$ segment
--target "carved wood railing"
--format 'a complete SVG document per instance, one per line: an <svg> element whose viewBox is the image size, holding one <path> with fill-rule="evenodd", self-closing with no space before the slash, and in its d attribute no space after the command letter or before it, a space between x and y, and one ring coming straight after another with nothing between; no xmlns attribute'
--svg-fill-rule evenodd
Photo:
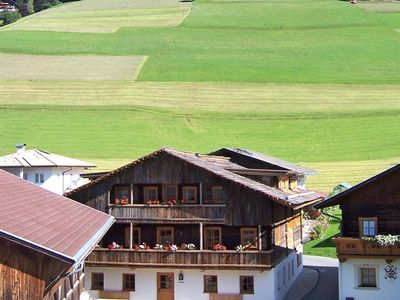
<svg viewBox="0 0 400 300"><path fill-rule="evenodd" d="M175 252L171 252L154 250L135 250L121 249L111 250L103 248L98 248L91 253L86 260L86 266L117 266L155 268L163 267L186 268L209 269L262 269L266 270L271 268L273 261L273 251L248 251L238 252L229 250L225 251L217 251L179 250Z"/></svg>
<svg viewBox="0 0 400 300"><path fill-rule="evenodd" d="M206 223L221 224L225 223L225 205L176 205L172 206L162 205L139 205L127 205L121 206L113 205L109 207L108 213L116 218L118 222L128 222L133 221L143 223L196 223L201 222Z"/></svg>
<svg viewBox="0 0 400 300"><path fill-rule="evenodd" d="M336 245L337 256L344 258L354 256L379 256L383 257L400 256L400 245L386 246L382 246L376 243L362 240L362 239L341 237L333 239Z"/></svg>

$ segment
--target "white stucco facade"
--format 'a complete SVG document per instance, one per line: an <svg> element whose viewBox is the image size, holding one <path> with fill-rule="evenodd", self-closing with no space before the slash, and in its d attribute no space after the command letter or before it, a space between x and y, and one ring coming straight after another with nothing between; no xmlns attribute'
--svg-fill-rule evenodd
<svg viewBox="0 0 400 300"><path fill-rule="evenodd" d="M15 175L41 187L58 194L61 195L65 192L71 190L80 186L88 182L88 181L80 176L86 169L82 167L30 167L28 168L5 168L4 170L9 172Z"/></svg>
<svg viewBox="0 0 400 300"><path fill-rule="evenodd" d="M303 267L301 262L298 266L297 259L297 253L300 255L300 263L302 260L302 248L301 245L297 252L293 252L270 271L248 270L208 270L186 269L142 269L103 267L85 267L86 281L85 283L86 289L81 296L81 300L98 299L98 291L91 290L91 273L104 273L104 290L109 291L122 291L122 274L135 274L135 291L130 293L130 299L157 300L157 272L169 272L174 273L174 300L184 300L191 299L196 300L209 299L209 293L204 293L204 275L216 275L218 280L218 293L225 294L240 294L240 276L254 276L254 294L243 294L243 300L281 300L285 295L301 271ZM179 280L179 275L181 271L185 280Z"/></svg>
<svg viewBox="0 0 400 300"><path fill-rule="evenodd" d="M396 279L385 278L386 273L384 269L388 267L388 263L383 259L347 259L346 261L339 264L339 296L340 300L344 300L354 298L354 300L400 299L400 276ZM376 272L376 279L377 287L359 287L360 283L360 268L375 268ZM395 266L400 271L400 263L398 260L394 260L391 264Z"/></svg>

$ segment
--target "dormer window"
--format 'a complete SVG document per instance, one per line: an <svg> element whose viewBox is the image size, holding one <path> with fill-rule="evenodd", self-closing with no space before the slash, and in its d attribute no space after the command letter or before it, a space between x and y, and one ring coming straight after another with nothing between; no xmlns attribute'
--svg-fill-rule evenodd
<svg viewBox="0 0 400 300"><path fill-rule="evenodd" d="M360 236L364 236L368 237L375 236L377 233L377 218L375 217L371 218L359 218Z"/></svg>

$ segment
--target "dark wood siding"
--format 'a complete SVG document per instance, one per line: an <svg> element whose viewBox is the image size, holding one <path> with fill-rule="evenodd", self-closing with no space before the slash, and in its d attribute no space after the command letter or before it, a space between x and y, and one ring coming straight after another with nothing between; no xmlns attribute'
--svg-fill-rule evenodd
<svg viewBox="0 0 400 300"><path fill-rule="evenodd" d="M0 272L1 276L0 285L0 299L5 300L23 299L36 300L42 300L45 292L45 288L60 274L66 271L67 265L59 261L35 251L4 239L0 238Z"/></svg>
<svg viewBox="0 0 400 300"><path fill-rule="evenodd" d="M378 221L377 225L378 233L383 234L400 234L400 177L399 170L388 174L367 185L362 187L351 194L351 198L349 197L342 199L341 210L342 208L342 222L343 236L354 237L359 237L359 228L358 217L377 217Z"/></svg>
<svg viewBox="0 0 400 300"><path fill-rule="evenodd" d="M102 211L107 212L108 198L114 185L125 184L134 184L134 196L135 202L142 198L142 194L141 189L136 185L149 185L176 184L180 187L186 184L194 184L198 186L202 185L203 189L203 197L211 198L210 191L211 186L222 186L226 200L226 224L236 226L256 226L260 224L267 224L271 223L271 200L265 195L254 191L220 177L165 153L161 153L158 155L145 161L111 176L99 183L82 190L71 196L74 199ZM161 195L161 188L158 194ZM277 203L276 206L282 206Z"/></svg>

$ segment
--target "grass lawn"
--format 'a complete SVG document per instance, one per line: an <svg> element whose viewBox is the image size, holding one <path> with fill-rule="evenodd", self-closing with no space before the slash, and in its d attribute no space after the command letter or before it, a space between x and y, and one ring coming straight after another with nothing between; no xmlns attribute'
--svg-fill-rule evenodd
<svg viewBox="0 0 400 300"><path fill-rule="evenodd" d="M33 55L9 54L0 54L0 80L130 80L135 78L147 57L133 56L106 56L84 55L65 56ZM7 102L11 99L7 97Z"/></svg>
<svg viewBox="0 0 400 300"><path fill-rule="evenodd" d="M304 245L304 254L309 255L321 256L330 257L336 257L336 248L334 243L331 239L339 234L340 221L332 217L329 222L329 226L325 232L323 238L310 241ZM341 219L341 212L339 208L331 214Z"/></svg>
<svg viewBox="0 0 400 300"><path fill-rule="evenodd" d="M139 80L148 81L156 81L211 82L215 81L297 83L400 83L400 56L397 55L400 43L400 35L394 30L399 28L390 13L384 15L367 12L346 2L333 0L269 1L244 2L212 1L201 0L195 2L193 10L179 27L125 27L112 34L100 34L15 30L1 29L0 34L0 51L4 52L54 55L69 54L128 55L145 55L150 57L139 75ZM66 16L65 23L72 27L75 21ZM104 10L86 12L100 17ZM8 29L17 28L26 21L22 20ZM54 21L48 20L49 26L53 26ZM33 18L29 26L35 26ZM112 18L105 18L113 23Z"/></svg>
<svg viewBox="0 0 400 300"><path fill-rule="evenodd" d="M67 3L51 9L45 10L22 19L18 22L10 25L4 30L36 30L49 31L72 32L94 32L111 33L116 31L122 27L167 27L176 26L180 24L190 11L191 4L172 0L147 1L143 0L124 0L102 1L86 0L75 2Z"/></svg>
<svg viewBox="0 0 400 300"><path fill-rule="evenodd" d="M208 83L161 83L118 81L0 81L1 96L0 101L0 133L2 140L0 147L0 155L11 153L16 142L25 142L30 147L38 147L46 150L95 162L103 169L113 168L163 146L186 150L205 152L224 146L243 147L270 154L292 161L301 163L320 171L320 175L310 177L310 187L328 191L343 180L355 183L397 162L400 124L399 86L313 85L283 85Z"/></svg>

